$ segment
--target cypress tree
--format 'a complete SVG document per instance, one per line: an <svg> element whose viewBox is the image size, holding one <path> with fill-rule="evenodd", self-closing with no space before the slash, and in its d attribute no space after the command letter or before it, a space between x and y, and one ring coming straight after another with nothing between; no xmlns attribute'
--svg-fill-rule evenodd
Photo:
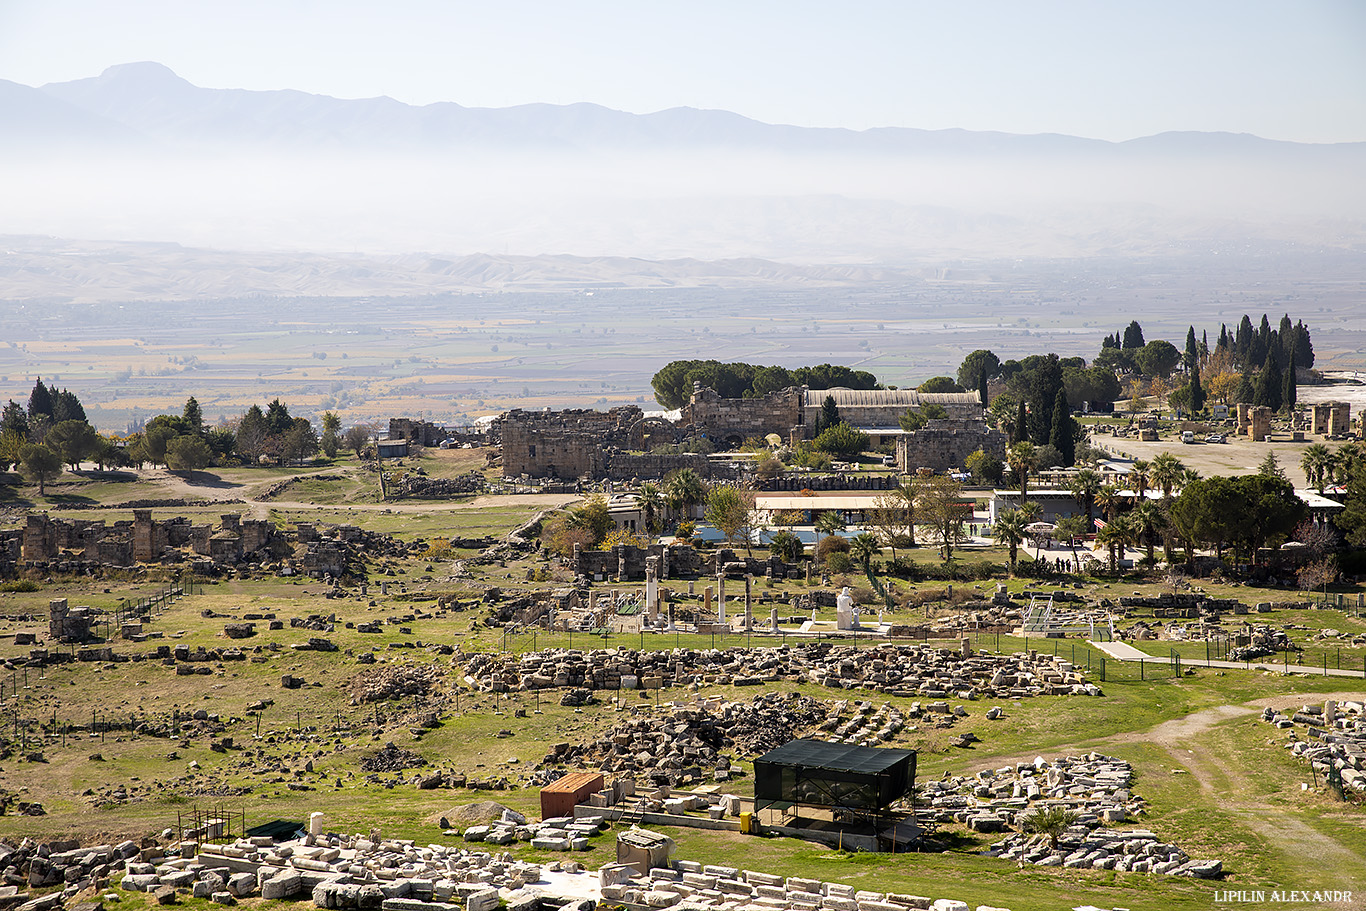
<svg viewBox="0 0 1366 911"><path fill-rule="evenodd" d="M1253 405L1270 407L1273 411L1279 411L1282 405L1283 385L1283 380L1280 369L1272 353L1268 352L1263 366L1258 375L1258 379L1254 390Z"/></svg>
<svg viewBox="0 0 1366 911"><path fill-rule="evenodd" d="M1206 395L1201 383L1198 361L1191 366L1190 381L1190 407L1193 412L1198 412L1203 409L1206 399Z"/></svg>
<svg viewBox="0 0 1366 911"><path fill-rule="evenodd" d="M1059 389L1054 401L1053 418L1049 442L1061 453L1064 467L1075 464L1075 431L1068 401L1064 389Z"/></svg>
<svg viewBox="0 0 1366 911"><path fill-rule="evenodd" d="M45 416L51 419L53 415L53 405L52 396L48 386L43 383L40 376L34 386L29 398L27 414L30 420L41 416Z"/></svg>
<svg viewBox="0 0 1366 911"><path fill-rule="evenodd" d="M1124 331L1122 347L1125 349L1142 349L1146 344L1141 327L1138 322L1134 319Z"/></svg>
<svg viewBox="0 0 1366 911"><path fill-rule="evenodd" d="M979 374L978 391L981 403L983 408L988 407L990 403L989 396L989 390L987 373L985 367Z"/></svg>
<svg viewBox="0 0 1366 911"><path fill-rule="evenodd" d="M1010 436L1012 444L1024 441L1029 439L1027 406L1025 401L1021 399L1018 405L1015 423Z"/></svg>
<svg viewBox="0 0 1366 911"><path fill-rule="evenodd" d="M1293 348L1289 355L1288 365L1284 375L1282 397L1282 404L1287 412L1293 412L1297 401L1297 380Z"/></svg>
<svg viewBox="0 0 1366 911"><path fill-rule="evenodd" d="M1189 371L1198 361L1198 355L1197 342L1193 326L1188 326L1188 332L1186 337L1184 354L1185 358L1185 365Z"/></svg>

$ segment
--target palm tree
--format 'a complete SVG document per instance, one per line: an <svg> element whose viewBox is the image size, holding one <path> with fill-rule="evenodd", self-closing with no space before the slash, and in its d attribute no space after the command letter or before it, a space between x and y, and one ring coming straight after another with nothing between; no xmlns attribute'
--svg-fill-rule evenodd
<svg viewBox="0 0 1366 911"><path fill-rule="evenodd" d="M1008 447L1006 460L1011 470L1013 479L1020 484L1021 501L1027 496L1028 475L1036 467L1038 459L1036 448L1031 441L1021 441Z"/></svg>
<svg viewBox="0 0 1366 911"><path fill-rule="evenodd" d="M652 535L658 532L658 517L665 500L662 495L658 484L646 481L641 484L635 498L636 505L641 511L646 530Z"/></svg>
<svg viewBox="0 0 1366 911"><path fill-rule="evenodd" d="M871 577L871 559L880 553L880 547L876 536L868 532L863 532L851 539L851 555L862 563L865 574Z"/></svg>
<svg viewBox="0 0 1366 911"><path fill-rule="evenodd" d="M1146 544L1146 560L1150 565L1154 562L1155 538L1166 528L1167 520L1165 511L1159 503L1144 500L1128 515L1132 521L1139 540Z"/></svg>
<svg viewBox="0 0 1366 911"><path fill-rule="evenodd" d="M1095 500L1107 522L1114 519L1122 499L1120 488L1114 484L1105 484L1096 493Z"/></svg>
<svg viewBox="0 0 1366 911"><path fill-rule="evenodd" d="M1103 483L1099 473L1091 469L1083 469L1077 473L1070 485L1070 489L1078 504L1085 509L1086 517L1086 523L1089 529L1096 497Z"/></svg>
<svg viewBox="0 0 1366 911"><path fill-rule="evenodd" d="M1137 495L1138 500L1142 501L1151 483L1151 475L1152 465L1148 460L1134 459L1128 476L1130 485Z"/></svg>
<svg viewBox="0 0 1366 911"><path fill-rule="evenodd" d="M1315 487L1322 494L1326 485L1326 481L1331 470L1334 458L1328 447L1321 443L1314 443L1307 447L1302 455L1301 466L1305 473L1309 485Z"/></svg>
<svg viewBox="0 0 1366 911"><path fill-rule="evenodd" d="M1019 545L1024 542L1026 535L1025 529L1029 522L1020 510L1007 510L999 515L990 533L997 543L1006 545L1009 549L1009 558L1010 571L1013 576L1016 569Z"/></svg>
<svg viewBox="0 0 1366 911"><path fill-rule="evenodd" d="M1022 504L1017 510L1025 520L1025 524L1030 524L1041 519L1042 512L1042 506L1038 502L1032 501Z"/></svg>
<svg viewBox="0 0 1366 911"><path fill-rule="evenodd" d="M817 545L821 534L832 535L845 528L846 524L837 511L824 511L817 516L814 522L814 528L816 532Z"/></svg>
<svg viewBox="0 0 1366 911"><path fill-rule="evenodd" d="M663 495L670 508L682 511L685 518L694 518L691 514L692 508L706 500L706 486L693 469L685 467L677 470L667 477L663 486Z"/></svg>
<svg viewBox="0 0 1366 911"><path fill-rule="evenodd" d="M1097 541L1108 548L1111 574L1118 573L1118 560L1124 549L1134 542L1135 536L1133 525L1128 516L1121 516L1110 521L1097 533Z"/></svg>
<svg viewBox="0 0 1366 911"><path fill-rule="evenodd" d="M1151 481L1162 489L1164 499L1170 499L1173 488L1179 484L1185 466L1177 457L1169 453L1161 453L1152 460Z"/></svg>
<svg viewBox="0 0 1366 911"><path fill-rule="evenodd" d="M1077 814L1061 805L1056 805L1043 809L1037 810L1028 817L1024 824L1024 829L1030 833L1048 835L1051 850L1057 849L1060 838L1077 820Z"/></svg>
<svg viewBox="0 0 1366 911"><path fill-rule="evenodd" d="M1184 487L1192 483L1201 479L1201 475L1199 471L1192 468L1183 468L1180 475L1179 482L1179 486Z"/></svg>
<svg viewBox="0 0 1366 911"><path fill-rule="evenodd" d="M1345 485L1354 473L1366 464L1366 446L1354 441L1339 447L1333 454L1332 460L1328 470L1335 483Z"/></svg>

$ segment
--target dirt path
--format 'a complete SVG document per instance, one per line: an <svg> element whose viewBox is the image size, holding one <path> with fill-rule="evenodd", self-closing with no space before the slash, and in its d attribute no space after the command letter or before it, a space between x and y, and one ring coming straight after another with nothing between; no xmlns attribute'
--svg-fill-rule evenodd
<svg viewBox="0 0 1366 911"><path fill-rule="evenodd" d="M1064 746L1051 751L1059 755L1092 751L1104 752L1109 744L1146 743L1161 747L1169 756L1173 767L1183 768L1201 788L1202 797L1220 813L1238 819L1252 832L1265 836L1268 849L1287 857L1291 869L1331 870L1345 883L1366 883L1366 860L1341 843L1285 812L1285 808L1261 800L1251 786L1258 770L1237 764L1211 740L1212 728L1230 719L1255 715L1268 706L1281 708L1311 700L1307 694L1262 697L1245 703L1212 707L1161 723L1145 731L1131 731ZM973 771L1032 761L1038 753L987 757L973 766ZM1361 700L1362 690L1312 694L1313 702Z"/></svg>
<svg viewBox="0 0 1366 911"><path fill-rule="evenodd" d="M278 482L279 478L248 484L226 481L202 472L188 478L166 470L156 468L139 472L143 480L159 484L169 496L218 502L240 500L247 504L253 518L265 519L271 508L299 510L352 510L368 512L427 514L451 511L513 506L533 506L549 509L557 508L582 499L578 494L538 494L482 495L467 501L429 501L327 504L271 498L263 500L260 495ZM333 467L290 477L296 479L350 472L348 468Z"/></svg>

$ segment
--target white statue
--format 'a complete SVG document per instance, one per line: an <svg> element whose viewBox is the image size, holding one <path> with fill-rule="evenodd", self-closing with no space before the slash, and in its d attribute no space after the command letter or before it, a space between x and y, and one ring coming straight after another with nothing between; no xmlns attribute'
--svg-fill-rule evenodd
<svg viewBox="0 0 1366 911"><path fill-rule="evenodd" d="M844 630L857 629L857 617L854 605L854 601L850 589L846 585L837 597L837 629Z"/></svg>

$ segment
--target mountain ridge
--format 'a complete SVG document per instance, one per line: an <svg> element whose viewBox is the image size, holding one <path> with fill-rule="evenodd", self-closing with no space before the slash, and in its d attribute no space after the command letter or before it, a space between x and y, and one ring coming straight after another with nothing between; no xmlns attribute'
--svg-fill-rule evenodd
<svg viewBox="0 0 1366 911"><path fill-rule="evenodd" d="M674 107L636 115L590 102L566 104L532 103L497 108L465 106L450 100L415 106L384 96L349 100L291 89L261 90L203 88L195 85L158 62L113 65L96 76L35 87L39 95L164 142L241 145L265 142L281 146L326 146L340 144L356 148L429 150L472 145L545 147L682 149L715 146L800 152L917 155L1119 155L1152 147L1183 154L1227 153L1266 154L1273 152L1366 152L1366 143L1297 143L1240 133L1173 131L1116 142L1062 134L882 127L861 130L768 123L726 110ZM25 120L0 98L0 114L12 128L24 133Z"/></svg>

